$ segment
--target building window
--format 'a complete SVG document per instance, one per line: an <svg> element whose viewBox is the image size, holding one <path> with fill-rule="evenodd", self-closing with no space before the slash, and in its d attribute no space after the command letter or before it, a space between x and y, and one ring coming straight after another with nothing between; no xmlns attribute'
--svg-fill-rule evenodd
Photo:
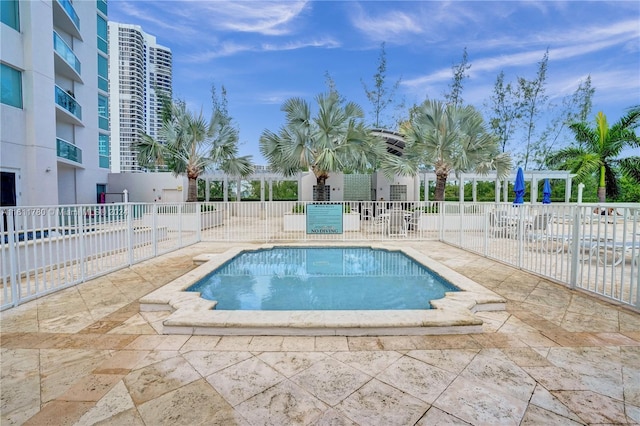
<svg viewBox="0 0 640 426"><path fill-rule="evenodd" d="M1 91L0 102L4 104L13 106L19 108L23 108L22 93L22 74L20 71L8 66L4 64L0 64L1 84Z"/></svg>
<svg viewBox="0 0 640 426"><path fill-rule="evenodd" d="M109 168L109 142L110 138L109 135L103 134L99 134L99 167L104 168Z"/></svg>
<svg viewBox="0 0 640 426"><path fill-rule="evenodd" d="M97 46L99 50L108 55L108 42L107 44L108 36L107 37L108 30L107 21L100 16L97 16Z"/></svg>
<svg viewBox="0 0 640 426"><path fill-rule="evenodd" d="M98 88L104 91L108 91L108 59L100 54L98 56Z"/></svg>
<svg viewBox="0 0 640 426"><path fill-rule="evenodd" d="M1 7L0 12L0 18L1 22L18 31L20 31L19 14L19 4L18 0L1 0L0 3Z"/></svg>
<svg viewBox="0 0 640 426"><path fill-rule="evenodd" d="M98 95L98 112L99 128L103 130L109 130L109 120L108 99L106 96Z"/></svg>

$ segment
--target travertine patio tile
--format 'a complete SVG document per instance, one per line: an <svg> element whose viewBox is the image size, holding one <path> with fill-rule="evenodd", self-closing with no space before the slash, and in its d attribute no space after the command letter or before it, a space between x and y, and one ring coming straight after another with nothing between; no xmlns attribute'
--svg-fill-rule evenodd
<svg viewBox="0 0 640 426"><path fill-rule="evenodd" d="M336 406L336 410L361 425L404 425L413 424L420 419L429 407L427 403L377 380L373 379L360 388Z"/></svg>
<svg viewBox="0 0 640 426"><path fill-rule="evenodd" d="M99 374L104 372L111 371L118 369L123 370L130 370L136 367L149 353L149 351L139 350L121 350L114 353L93 370L93 374Z"/></svg>
<svg viewBox="0 0 640 426"><path fill-rule="evenodd" d="M243 424L244 420L232 408L204 379L200 379L142 404L137 407L142 418L147 425L167 426L182 425L220 425Z"/></svg>
<svg viewBox="0 0 640 426"><path fill-rule="evenodd" d="M530 398L536 385L535 381L521 368L510 359L499 349L484 349L475 357L460 374L460 376L470 381L474 381L478 383L482 383L483 387L493 390L498 393L504 393L524 401L529 401Z"/></svg>
<svg viewBox="0 0 640 426"><path fill-rule="evenodd" d="M406 350L417 349L416 343L412 336L380 336L379 340L385 350Z"/></svg>
<svg viewBox="0 0 640 426"><path fill-rule="evenodd" d="M552 425L577 426L583 425L584 423L580 421L575 421L559 415L553 412L544 409L535 405L530 404L526 411L520 424L522 426Z"/></svg>
<svg viewBox="0 0 640 426"><path fill-rule="evenodd" d="M167 336L163 335L140 335L123 349L130 350L153 350L157 348L161 344L164 342Z"/></svg>
<svg viewBox="0 0 640 426"><path fill-rule="evenodd" d="M88 311L86 312L80 312L73 314L61 313L57 316L39 320L39 332L77 333L94 322L94 319Z"/></svg>
<svg viewBox="0 0 640 426"><path fill-rule="evenodd" d="M435 335L431 336L411 336L415 347L412 349L424 349L428 350L435 349L480 349L482 346L472 337L476 335Z"/></svg>
<svg viewBox="0 0 640 426"><path fill-rule="evenodd" d="M442 394L432 405L448 413L455 413L456 416L469 423L488 425L498 424L505 425L519 425L527 407L527 402L506 393L497 392L492 388L488 387L481 382L458 377Z"/></svg>
<svg viewBox="0 0 640 426"><path fill-rule="evenodd" d="M420 420L416 424L416 426L448 425L453 426L467 426L471 424L458 418L451 414L447 413L443 411L438 408L432 406Z"/></svg>
<svg viewBox="0 0 640 426"><path fill-rule="evenodd" d="M310 367L317 362L325 359L328 357L324 353L318 352L265 352L257 355L257 357L288 378L289 378Z"/></svg>
<svg viewBox="0 0 640 426"><path fill-rule="evenodd" d="M135 365L134 370L140 369L157 363L163 361L180 356L181 354L177 351L163 351L153 350L148 352L148 354Z"/></svg>
<svg viewBox="0 0 640 426"><path fill-rule="evenodd" d="M402 357L401 353L394 351L351 351L349 352L337 352L332 354L331 357L341 362L357 369L372 377L378 374Z"/></svg>
<svg viewBox="0 0 640 426"><path fill-rule="evenodd" d="M472 336L474 340L478 342L482 347L487 348L504 348L523 347L527 347L527 344L518 338L517 335L510 333L489 333L485 334L476 334Z"/></svg>
<svg viewBox="0 0 640 426"><path fill-rule="evenodd" d="M553 365L544 357L538 352L529 347L520 347L516 348L503 348L502 351L507 357L517 365L521 367L528 366L549 366Z"/></svg>
<svg viewBox="0 0 640 426"><path fill-rule="evenodd" d="M298 374L289 379L330 406L334 406L348 396L365 383L371 380L371 376L345 364L330 358L326 358L315 363Z"/></svg>
<svg viewBox="0 0 640 426"><path fill-rule="evenodd" d="M559 367L571 371L580 377L581 386L569 388L552 388L556 389L590 390L606 395L619 400L623 399L622 373L619 361L619 351L607 347L603 348L555 348L551 350L547 358L550 362Z"/></svg>
<svg viewBox="0 0 640 426"><path fill-rule="evenodd" d="M337 351L348 351L349 347L347 337L341 336L319 336L315 338L315 350L320 351L332 352Z"/></svg>
<svg viewBox="0 0 640 426"><path fill-rule="evenodd" d="M565 390L552 391L552 394L557 397L560 401L579 416L581 420L589 424L617 424L626 423L627 419L624 410L624 404L619 400L605 396L593 391Z"/></svg>
<svg viewBox="0 0 640 426"><path fill-rule="evenodd" d="M34 415L40 410L40 387L39 364L39 351L35 349L9 349L1 348L0 353L0 424L17 425Z"/></svg>
<svg viewBox="0 0 640 426"><path fill-rule="evenodd" d="M321 416L311 423L311 425L316 426L324 426L328 425L335 426L358 426L358 425L334 409L330 408L323 412Z"/></svg>
<svg viewBox="0 0 640 426"><path fill-rule="evenodd" d="M617 318L613 319L608 319L605 317L601 317L597 315L589 314L567 312L562 322L562 326L565 330L573 332L617 332L619 329L619 323Z"/></svg>
<svg viewBox="0 0 640 426"><path fill-rule="evenodd" d="M11 310L0 312L0 319L2 326L2 332L23 333L33 333L39 331L38 320L38 314L37 309L34 301L11 309Z"/></svg>
<svg viewBox="0 0 640 426"><path fill-rule="evenodd" d="M553 413L565 419L581 423L582 421L579 417L568 408L546 389L543 386L537 385L532 396L530 405L529 407L535 406L549 412Z"/></svg>
<svg viewBox="0 0 640 426"><path fill-rule="evenodd" d="M169 359L156 363L138 370L133 371L124 378L124 382L128 389L132 399L136 405L139 405L199 379L200 375L181 357L174 357Z"/></svg>
<svg viewBox="0 0 640 426"><path fill-rule="evenodd" d="M231 405L235 406L284 380L286 378L262 361L257 358L253 357L205 377L207 380Z"/></svg>
<svg viewBox="0 0 640 426"><path fill-rule="evenodd" d="M417 359L428 364L453 373L458 374L464 369L479 352L479 350L472 349L454 350L444 349L446 350L419 350L409 351L406 356Z"/></svg>
<svg viewBox="0 0 640 426"><path fill-rule="evenodd" d="M254 336L249 345L249 350L253 352L273 351L277 351L281 350L283 341L283 336Z"/></svg>
<svg viewBox="0 0 640 426"><path fill-rule="evenodd" d="M120 326L114 328L107 333L111 334L118 334L155 335L159 333L139 314L137 314L122 322Z"/></svg>
<svg viewBox="0 0 640 426"><path fill-rule="evenodd" d="M41 397L41 402L45 403L54 399L66 392L69 387L89 374L98 365L109 356L109 352L100 350L48 349L42 349L40 353Z"/></svg>
<svg viewBox="0 0 640 426"><path fill-rule="evenodd" d="M220 340L220 336L189 336L189 339L185 343L179 350L182 354L190 351L212 351L216 346Z"/></svg>
<svg viewBox="0 0 640 426"><path fill-rule="evenodd" d="M313 351L315 348L315 337L311 336L284 336L282 343L282 351L286 352L293 351Z"/></svg>
<svg viewBox="0 0 640 426"><path fill-rule="evenodd" d="M204 377L208 376L216 372L246 360L252 357L251 352L241 352L227 351L223 352L201 351L190 351L182 355L198 372L198 373Z"/></svg>
<svg viewBox="0 0 640 426"><path fill-rule="evenodd" d="M290 382L285 380L271 387L236 406L236 410L252 425L271 425L275 426L301 424L311 424L320 419L327 406L321 401L303 389Z"/></svg>
<svg viewBox="0 0 640 426"><path fill-rule="evenodd" d="M358 336L356 337L348 337L348 342L349 350L354 351L364 351L369 350L378 351L383 349L382 343L377 336Z"/></svg>
<svg viewBox="0 0 640 426"><path fill-rule="evenodd" d="M189 340L190 336L186 335L166 335L159 345L154 348L156 350L180 350L185 343L185 342Z"/></svg>
<svg viewBox="0 0 640 426"><path fill-rule="evenodd" d="M99 333L101 334L106 333L119 326L122 325L123 321L96 321L79 332L82 333Z"/></svg>
<svg viewBox="0 0 640 426"><path fill-rule="evenodd" d="M548 338L538 331L533 332L520 332L514 333L520 341L524 342L528 346L532 348L544 348L555 347L559 344Z"/></svg>
<svg viewBox="0 0 640 426"><path fill-rule="evenodd" d="M158 425L178 417L192 424L315 424L419 424L512 424L526 425L557 424L640 424L640 317L637 313L438 242L393 241L387 247L410 247L446 261L479 283L525 300L508 300L506 312L479 312L486 325L482 334L393 337L289 336L273 338L262 336L210 336L160 335L160 325L167 312L139 312L138 293L145 293L194 268L191 259L201 253L220 253L236 243L200 243L0 313L0 425L34 424L119 425ZM356 385L353 392L332 408L294 382L300 376L322 391L331 394L335 364L372 378ZM234 407L205 379L235 368L237 376L250 378L245 382L222 379L223 385L240 388L244 395L253 395ZM430 391L426 372L440 369L457 376L432 405L413 396ZM211 401L211 394L223 402L220 421L195 405ZM143 393L150 398L135 405L132 396ZM536 383L529 401L520 399L530 391L532 380ZM331 366L313 371L314 366L322 362ZM60 398L92 399L88 401L64 401ZM96 377L104 377L108 383L95 382ZM383 384L375 375L395 385Z"/></svg>
<svg viewBox="0 0 640 426"><path fill-rule="evenodd" d="M72 425L78 421L82 415L88 411L94 404L91 402L79 402L75 401L71 402L67 401L54 401L45 405L39 412L24 423L24 426L62 425Z"/></svg>
<svg viewBox="0 0 640 426"><path fill-rule="evenodd" d="M439 396L456 377L456 374L450 372L423 362L416 359L405 356L396 361L382 372L375 377L377 379L430 404Z"/></svg>
<svg viewBox="0 0 640 426"><path fill-rule="evenodd" d="M121 380L124 374L96 374L94 373L84 377L75 383L63 394L58 397L57 400L95 402L102 398L106 394Z"/></svg>
<svg viewBox="0 0 640 426"><path fill-rule="evenodd" d="M225 350L236 351L249 351L249 345L252 339L252 336L223 336L218 343L215 350L219 350L223 351Z"/></svg>

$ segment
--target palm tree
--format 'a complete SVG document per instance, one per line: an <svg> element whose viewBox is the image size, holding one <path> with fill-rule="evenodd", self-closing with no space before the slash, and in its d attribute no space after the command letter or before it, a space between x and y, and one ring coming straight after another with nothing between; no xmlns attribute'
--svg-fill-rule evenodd
<svg viewBox="0 0 640 426"><path fill-rule="evenodd" d="M317 96L318 111L315 117L311 117L311 110L307 102L300 98L289 98L280 109L286 114L286 123L277 134L269 130L264 130L260 138L260 150L272 169L289 177L301 171L311 170L316 178L317 190L313 197L317 201L327 201L329 197L325 190L325 184L330 173L344 170L363 171L373 166L387 154L385 144L378 138L373 136L364 123L364 114L360 106L351 102L342 105L339 96L335 91Z"/></svg>
<svg viewBox="0 0 640 426"><path fill-rule="evenodd" d="M576 182L582 182L597 172L599 179L597 194L599 202L606 202L606 195L614 196L618 195L617 175L618 170L640 184L640 156L634 156L621 159L617 158L626 147L640 147L640 140L634 130L640 125L640 107L636 106L630 109L628 113L610 127L607 121L606 115L599 111L595 118L595 126L591 127L585 122L574 123L569 126L574 133L577 143L561 150L550 157L550 164L558 164L576 174Z"/></svg>
<svg viewBox="0 0 640 426"><path fill-rule="evenodd" d="M483 174L491 170L496 170L499 178L506 178L511 168L510 154L501 152L497 139L487 132L481 115L473 106L458 107L434 100L428 100L412 110L411 119L402 126L406 144L402 158L396 158L388 172L406 175L417 173L420 166L434 167L436 178L435 201L444 201L445 187L447 179L451 171L462 172L472 171Z"/></svg>
<svg viewBox="0 0 640 426"><path fill-rule="evenodd" d="M144 167L151 167L164 164L175 176L184 175L188 176L188 191L187 202L197 202L197 178L206 171L217 167L229 174L235 176L247 176L253 172L253 167L250 156L237 156L238 131L232 126L228 117L220 111L215 109L209 122L203 117L202 112L197 116L188 111L183 102L171 103L170 113L166 116L159 133L166 142L162 143L145 134L137 145L138 149L138 162Z"/></svg>

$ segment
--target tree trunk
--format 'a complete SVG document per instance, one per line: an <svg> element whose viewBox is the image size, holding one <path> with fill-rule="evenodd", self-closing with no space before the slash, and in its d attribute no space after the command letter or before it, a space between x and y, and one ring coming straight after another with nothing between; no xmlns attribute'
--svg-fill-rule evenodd
<svg viewBox="0 0 640 426"><path fill-rule="evenodd" d="M597 196L600 203L605 203L606 201L606 187L599 186L597 190Z"/></svg>
<svg viewBox="0 0 640 426"><path fill-rule="evenodd" d="M445 189L448 173L444 174L437 173L436 176L436 180L435 193L434 195L435 201L444 201L445 197Z"/></svg>
<svg viewBox="0 0 640 426"><path fill-rule="evenodd" d="M319 175L321 176L317 176L317 184L316 182L317 188L317 197L313 197L315 201L328 201L328 197L325 190L327 176L325 175Z"/></svg>
<svg viewBox="0 0 640 426"><path fill-rule="evenodd" d="M188 180L188 196L186 201L189 202L196 202L197 200L197 178L193 178L189 177Z"/></svg>

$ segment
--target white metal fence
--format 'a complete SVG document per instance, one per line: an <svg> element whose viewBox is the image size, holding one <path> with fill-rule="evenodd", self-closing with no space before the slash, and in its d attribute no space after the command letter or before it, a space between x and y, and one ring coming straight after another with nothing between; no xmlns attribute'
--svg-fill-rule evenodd
<svg viewBox="0 0 640 426"><path fill-rule="evenodd" d="M513 206L509 203L354 202L338 203L342 212L342 233L307 233L313 216L306 214L309 202L213 202L209 203L140 204L128 203L42 207L17 207L0 209L0 256L0 309L4 310L38 297L200 241L244 241L253 242L439 240L548 278L574 288L579 288L640 309L640 279L638 270L640 261L640 204L590 205L561 204Z"/></svg>

